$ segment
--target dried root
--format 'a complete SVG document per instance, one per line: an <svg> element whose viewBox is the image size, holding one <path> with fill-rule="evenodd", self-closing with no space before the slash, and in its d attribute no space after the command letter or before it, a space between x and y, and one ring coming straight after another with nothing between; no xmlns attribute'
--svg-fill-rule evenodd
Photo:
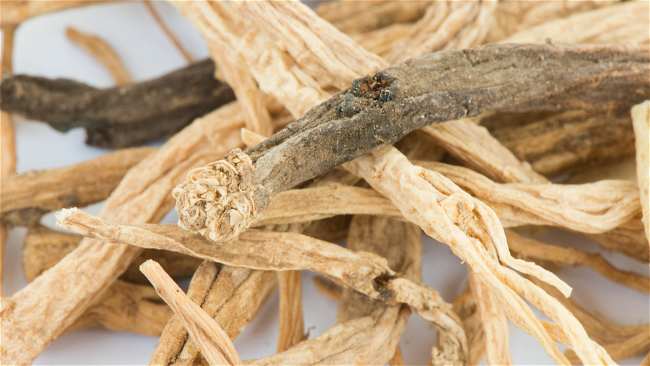
<svg viewBox="0 0 650 366"><path fill-rule="evenodd" d="M110 73L118 85L131 83L132 80L128 72L117 54L108 43L98 37L83 33L69 26L66 31L66 36L85 50L104 66Z"/></svg>
<svg viewBox="0 0 650 366"><path fill-rule="evenodd" d="M23 260L22 264L26 279L31 282L48 269L55 265L78 246L83 237L79 235L66 233L53 230L41 225L30 226L25 237L23 249ZM147 260L152 259L161 264L166 271L174 279L190 278L202 261L196 258L168 251L152 250L144 250L119 278L132 283L145 284L150 284L139 270L139 265Z"/></svg>
<svg viewBox="0 0 650 366"><path fill-rule="evenodd" d="M133 148L120 150L83 163L67 167L9 176L2 180L2 206L0 210L4 222L20 226L28 226L39 222L42 215L48 212L71 207L83 207L106 199L130 169L155 151L155 148Z"/></svg>
<svg viewBox="0 0 650 366"><path fill-rule="evenodd" d="M156 262L148 261L141 265L141 270L153 284L157 292L173 310L188 331L191 337L199 346L203 355L211 365L240 365L241 361L231 341L221 327L196 304L190 300Z"/></svg>
<svg viewBox="0 0 650 366"><path fill-rule="evenodd" d="M355 290L377 300L381 300L389 304L402 303L408 304L414 311L427 320L442 328L450 334L456 354L465 354L467 348L463 330L449 304L445 303L435 290L395 276L395 272L388 267L385 259L370 253L350 251L335 245L292 233L278 233L250 230L243 232L237 242L226 245L217 245L200 235L192 234L173 225L149 225L138 227L134 226L109 224L99 219L75 209L70 209L59 212L59 225L88 236L115 243L126 243L151 248L170 250L226 264L266 270L310 270L324 275L338 284ZM274 241L274 245L267 244Z"/></svg>
<svg viewBox="0 0 650 366"><path fill-rule="evenodd" d="M419 225L430 236L449 245L454 253L464 260L498 298L510 320L523 330L535 337L557 363L568 363L567 359L557 349L551 337L536 317L517 295L522 296L556 322L568 337L571 346L583 362L594 364L609 364L613 362L604 350L589 338L584 329L571 313L552 297L514 272L502 266L499 261L523 273L531 273L552 283L563 291L566 296L570 292L569 288L553 275L531 264L510 259L504 235L495 214L481 202L472 198L443 177L424 169L415 167L393 148L383 148L370 155L347 163L345 167L366 180L374 188L391 199L407 219ZM477 217L485 226L487 238L480 241L467 236L472 217Z"/></svg>
<svg viewBox="0 0 650 366"><path fill-rule="evenodd" d="M263 187L250 184L252 173L254 169L252 162L247 155L237 149L230 152L224 159L190 171L184 183L175 188L171 193L176 201L176 209L179 214L179 225L187 230L200 233L214 241L231 241L237 238L241 232L256 222L260 216L253 196L263 194Z"/></svg>
<svg viewBox="0 0 650 366"><path fill-rule="evenodd" d="M650 227L649 223L650 217L649 189L650 181L649 175L650 171L649 153L650 149L649 134L650 136L650 118L649 114L650 102L647 101L632 108L632 113L637 155L636 156L638 185L640 190L641 201L643 216L642 220L645 228L646 237L650 243Z"/></svg>
<svg viewBox="0 0 650 366"><path fill-rule="evenodd" d="M535 240L523 237L510 230L505 231L510 250L517 253L518 257L524 258L530 260L542 260L572 265L587 266L610 280L621 284L640 292L646 293L650 293L650 280L646 277L630 272L620 270L609 263L599 254L586 253L572 248L565 248L548 244Z"/></svg>
<svg viewBox="0 0 650 366"><path fill-rule="evenodd" d="M187 295L194 303L201 304L201 308L221 326L230 339L234 340L256 315L271 295L277 288L276 273L268 271L260 271L224 266L211 261L204 261L195 274L191 281ZM179 318L174 316L166 326L156 349L149 362L150 365L203 365L207 364L198 347L192 340Z"/></svg>

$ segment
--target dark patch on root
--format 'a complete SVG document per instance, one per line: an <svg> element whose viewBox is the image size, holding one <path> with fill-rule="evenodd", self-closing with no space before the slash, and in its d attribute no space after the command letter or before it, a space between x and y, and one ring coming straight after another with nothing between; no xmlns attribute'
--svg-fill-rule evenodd
<svg viewBox="0 0 650 366"><path fill-rule="evenodd" d="M388 284L390 280L396 277L387 273L383 273L373 279L373 289L379 292L380 296L383 301L388 301L392 300L396 297L396 293L392 290L388 288Z"/></svg>

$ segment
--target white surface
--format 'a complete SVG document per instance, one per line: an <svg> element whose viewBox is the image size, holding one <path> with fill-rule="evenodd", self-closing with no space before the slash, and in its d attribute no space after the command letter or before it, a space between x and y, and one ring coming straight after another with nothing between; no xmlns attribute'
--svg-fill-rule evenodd
<svg viewBox="0 0 650 366"><path fill-rule="evenodd" d="M26 22L19 27L15 41L14 72L49 77L66 77L100 87L112 86L113 81L105 69L65 37L65 27L70 26L101 37L111 44L123 60L128 70L136 81L154 77L183 66L184 60L156 25L141 3L120 3L100 5L43 16ZM93 327L60 337L34 362L40 365L104 364L109 365L146 365L157 343L157 338L123 333ZM44 124L16 118L18 173L70 165L102 155L109 151L84 145L85 133L79 128L62 135ZM559 275L576 289L572 295L579 303L614 323L624 325L647 323L649 319L648 296L609 282L590 270L582 268L565 268ZM466 282L466 269L446 246L425 237L423 275L425 284L439 290L446 301L452 302ZM234 341L242 359L257 358L275 353L278 323L277 293L247 329ZM311 280L313 274L304 273L304 292L305 326L310 329L310 339L322 333L335 323L337 303L316 293ZM400 342L405 362L409 364L427 364L437 334L428 323L413 315ZM7 245L3 280L4 296L9 296L28 284L22 274L20 249L26 229L17 228L10 231ZM207 49L199 34L167 3L157 1L156 6L191 54L197 59L207 57ZM551 360L533 338L511 326L511 342L515 364L552 364ZM553 231L543 235L545 240L562 245L570 244L589 251L597 251L597 245L579 236ZM648 276L648 266L615 254L606 253L606 257L617 265ZM46 225L54 227L54 219L52 213L43 220ZM102 204L98 204L85 210L96 215ZM642 356L621 363L638 365ZM174 212L164 221L175 222Z"/></svg>

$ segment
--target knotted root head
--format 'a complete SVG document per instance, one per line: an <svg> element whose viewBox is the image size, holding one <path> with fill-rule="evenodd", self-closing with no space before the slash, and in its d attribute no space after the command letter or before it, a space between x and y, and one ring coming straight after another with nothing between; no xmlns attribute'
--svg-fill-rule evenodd
<svg viewBox="0 0 650 366"><path fill-rule="evenodd" d="M261 185L253 184L253 176L254 166L250 157L239 149L234 149L223 159L192 170L188 174L186 180L172 191L172 195L176 200L176 207L179 217L179 226L187 230L198 233L214 241L225 242L236 240L239 234L260 218L263 207L259 207L255 200L256 196L265 198L264 189Z"/></svg>

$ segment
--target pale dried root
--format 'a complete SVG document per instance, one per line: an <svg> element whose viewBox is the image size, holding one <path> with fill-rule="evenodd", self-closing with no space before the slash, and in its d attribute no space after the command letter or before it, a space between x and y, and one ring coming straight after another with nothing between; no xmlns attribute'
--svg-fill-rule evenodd
<svg viewBox="0 0 650 366"><path fill-rule="evenodd" d="M118 245L112 245L93 240L84 239L79 247L41 276L10 298L12 305L4 308L2 319L3 342L2 361L28 365L57 337L92 305L97 296L125 270L130 262L139 254L140 249ZM192 167L203 165L215 160L241 144L238 130L243 124L236 102L199 119L169 140L161 149L146 158L126 174L121 183L105 202L101 213L102 217L132 222L157 222L175 205L170 195L172 188L177 185ZM78 276L82 271L92 271L92 276ZM67 286L74 282L76 286Z"/></svg>
<svg viewBox="0 0 650 366"><path fill-rule="evenodd" d="M277 351L279 353L287 350L305 339L304 328L304 323L302 307L302 292L301 271L280 271L278 274L278 279L280 294L279 309L280 307L280 322Z"/></svg>
<svg viewBox="0 0 650 366"><path fill-rule="evenodd" d="M649 222L650 218L649 188L650 182L649 173L650 175L650 163L649 159L650 149L650 115L649 110L650 106L650 102L647 101L632 108L633 125L635 134L636 150L637 176L638 184L640 191L641 201L643 216L642 220L645 228L646 237L650 243L650 226Z"/></svg>
<svg viewBox="0 0 650 366"><path fill-rule="evenodd" d="M204 261L193 277L188 290L188 297L197 304L221 326L230 339L235 339L254 318L277 288L277 276L275 272L253 270L226 266L210 261ZM178 317L174 316L168 323L165 328L158 344L149 362L151 366L186 365L203 365L207 364L196 343L190 338L188 333Z"/></svg>
<svg viewBox="0 0 650 366"><path fill-rule="evenodd" d="M153 284L157 292L173 310L183 323L192 338L199 346L204 357L213 365L240 365L241 361L231 341L221 327L196 304L190 300L156 262L150 260L141 265L141 270Z"/></svg>
<svg viewBox="0 0 650 366"><path fill-rule="evenodd" d="M566 18L553 20L521 31L506 38L498 40L498 43L524 43L543 42L547 39L560 42L571 43L586 43L595 44L618 43L627 43L648 44L650 37L647 31L648 20L645 15L650 11L648 3L641 1L634 1L607 6L606 2L601 3L606 8L576 13Z"/></svg>
<svg viewBox="0 0 650 366"><path fill-rule="evenodd" d="M476 302L471 293L471 287L468 281L462 294L455 299L452 305L455 313L462 319L464 328L467 335L469 348L469 365L477 365L484 359L487 353L486 337L485 332L477 306Z"/></svg>
<svg viewBox="0 0 650 366"><path fill-rule="evenodd" d="M374 54L358 46L347 36L339 31L333 26L318 16L305 5L299 2L264 2L234 1L233 6L249 17L267 33L275 42L277 47L287 52L297 63L299 67L313 77L323 89L334 88L341 90L349 87L353 80L381 70L389 66L386 61Z"/></svg>
<svg viewBox="0 0 650 366"><path fill-rule="evenodd" d="M546 183L549 182L533 170L529 164L518 160L514 155L488 132L484 127L476 125L473 121L465 119L428 126L420 130L433 137L440 146L468 166L497 182Z"/></svg>
<svg viewBox="0 0 650 366"><path fill-rule="evenodd" d="M351 250L372 252L388 259L388 265L408 278L414 281L420 281L421 263L421 234L419 228L411 224L397 221L392 219L358 215L354 217L351 224L347 243L347 247ZM337 323L343 323L355 319L371 316L376 317L380 314L376 311L383 308L383 313L390 316L382 315L383 327L393 330L388 333L384 333L372 339L364 356L355 359L356 363L365 364L385 364L393 355L398 342L410 313L405 306L387 304L375 301L346 288L343 293L337 312ZM446 333L441 333L440 338L446 337Z"/></svg>
<svg viewBox="0 0 650 366"><path fill-rule="evenodd" d="M512 35L542 24L548 24L565 19L569 19L576 14L589 14L590 11L603 7L607 7L606 11L615 11L609 9L614 2L585 1L579 2L561 1L563 2L500 2L495 13L495 20L491 25L486 39L486 43L493 43L506 38ZM591 24L592 28L596 23Z"/></svg>
<svg viewBox="0 0 650 366"><path fill-rule="evenodd" d="M395 351L393 355L388 362L389 366L403 366L404 362L402 356L401 348L398 343L395 349Z"/></svg>
<svg viewBox="0 0 650 366"><path fill-rule="evenodd" d="M589 339L584 329L571 313L552 297L514 272L503 267L489 251L478 241L470 239L462 229L470 217L476 214L490 231L489 238L497 249L506 244L496 215L479 201L475 200L444 178L424 169L415 167L393 148L388 147L377 150L372 154L345 164L346 168L359 175L381 193L387 196L399 207L406 218L419 225L428 235L451 246L453 252L469 264L474 272L497 296L508 316L516 325L535 337L557 363L569 362L555 345L552 339L532 312L516 294L521 295L555 321L567 332L571 345L583 361L592 364L614 364L611 359L602 348ZM529 264L525 266L515 260L508 260L506 248L498 252L500 261L513 263L523 273L530 271L562 287L555 276Z"/></svg>
<svg viewBox="0 0 650 366"><path fill-rule="evenodd" d="M132 80L128 72L117 54L108 43L98 37L83 33L69 26L66 31L67 37L88 52L108 70L118 85L131 83Z"/></svg>
<svg viewBox="0 0 650 366"><path fill-rule="evenodd" d="M621 284L640 292L646 293L650 293L650 279L644 276L631 272L626 272L615 267L605 260L602 255L583 252L572 248L565 248L548 244L535 240L523 237L510 230L505 230L510 250L517 253L519 257L529 260L537 259L551 261L557 263L565 263L571 265L576 265L587 266L610 280Z"/></svg>
<svg viewBox="0 0 650 366"><path fill-rule="evenodd" d="M382 29L390 26L396 24L416 21L424 15L426 7L430 4L426 2L412 2L408 1L404 2L380 1L346 1L342 2L321 3L315 11L322 18L333 25L342 32L351 35L356 35Z"/></svg>
<svg viewBox="0 0 650 366"><path fill-rule="evenodd" d="M18 26L22 22L33 17L53 12L103 3L123 1L124 0L106 0L92 1L92 2L85 0L76 0L72 1L57 1L33 2L29 1L23 2L9 2L3 3L2 18L2 29Z"/></svg>
<svg viewBox="0 0 650 366"><path fill-rule="evenodd" d="M608 181L579 185L539 184L524 184L516 183L502 184L494 183L486 177L467 168L434 162L415 162L420 166L433 170L443 175L468 192L480 199L497 212L504 226L519 226L525 224L548 225L563 227L579 232L595 234L603 233L624 225L641 211L638 189L633 182L623 181Z"/></svg>
<svg viewBox="0 0 650 366"><path fill-rule="evenodd" d="M3 179L1 196L2 204L0 211L3 221L18 226L29 226L39 222L43 214L63 208L74 207L83 207L106 199L118 185L128 171L158 149L148 147L123 149L71 166L9 176Z"/></svg>
<svg viewBox="0 0 650 366"><path fill-rule="evenodd" d="M469 270L469 278L472 294L475 299L479 316L480 316L485 335L486 350L487 352L489 365L512 365L513 363L509 346L509 337L508 320L497 299L487 286Z"/></svg>
<svg viewBox="0 0 650 366"><path fill-rule="evenodd" d="M173 316L173 311L166 305L161 303L154 289L149 285L138 285L119 280L113 283L90 308L85 311L66 331L66 333L82 328L96 326L102 326L106 328L120 331L159 337L168 321Z"/></svg>
<svg viewBox="0 0 650 366"><path fill-rule="evenodd" d="M78 246L84 237L79 235L66 233L50 229L41 225L36 225L29 227L24 240L22 266L27 280L31 282L48 269L55 265ZM142 284L150 284L139 270L139 265L148 259L152 259L161 264L167 273L174 279L181 279L191 277L202 261L196 258L168 251L152 250L144 250L119 278L128 282Z"/></svg>
<svg viewBox="0 0 650 366"><path fill-rule="evenodd" d="M212 46L210 49L216 58L221 53L228 52L222 57L229 57L231 61L247 69L257 82L261 90L272 96L281 103L296 117L302 115L313 106L325 101L332 94L323 90L313 78L298 67L293 59L285 52L276 47L272 39L265 33L261 31L257 25L226 3L220 2L209 2L201 0L189 2L171 2L174 6L178 7L182 14L190 20Z"/></svg>
<svg viewBox="0 0 650 366"><path fill-rule="evenodd" d="M275 270L311 270L327 276L338 284L353 289L377 300L381 300L389 304L406 303L419 315L443 329L450 336L446 339L452 353L464 355L467 351L467 345L460 321L436 291L403 278L396 278L394 272L388 267L385 259L371 253L350 251L333 244L322 242L302 235L290 233L279 233L250 230L242 233L237 242L229 245L216 245L211 241L199 235L190 233L174 225L146 225L142 226L114 225L75 209L68 209L58 213L58 225L88 236L115 243L126 243L151 248L170 250L220 262L226 264L258 269Z"/></svg>
<svg viewBox="0 0 650 366"><path fill-rule="evenodd" d="M193 58L184 48L179 41L170 30L163 21L153 5L150 0L143 0L143 3L156 22L163 31L189 64L193 63Z"/></svg>

